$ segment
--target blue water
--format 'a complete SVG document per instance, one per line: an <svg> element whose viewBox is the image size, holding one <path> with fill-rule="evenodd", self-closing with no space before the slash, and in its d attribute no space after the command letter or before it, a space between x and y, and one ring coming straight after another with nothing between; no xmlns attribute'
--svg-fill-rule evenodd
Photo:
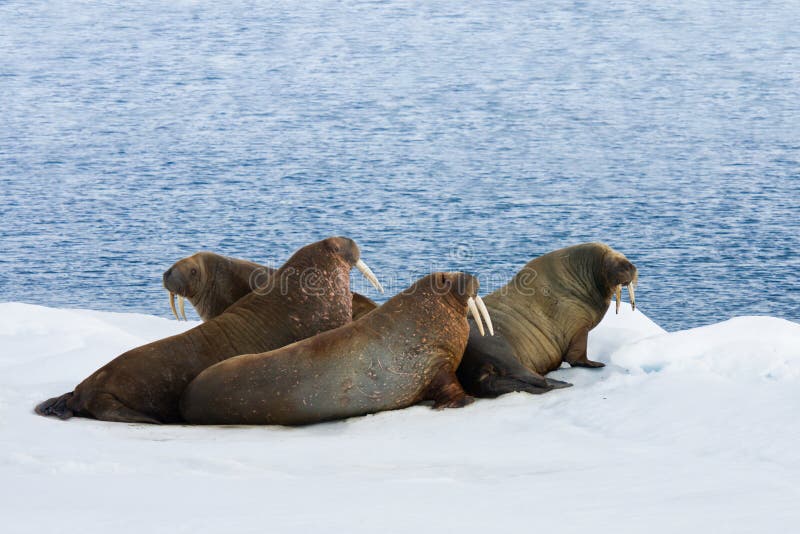
<svg viewBox="0 0 800 534"><path fill-rule="evenodd" d="M176 259L202 248L276 264L301 245L332 234L350 235L361 244L363 256L393 291L430 269L462 269L480 274L488 291L542 252L585 241L602 239L624 253L640 267L639 306L667 329L685 328L744 314L766 314L800 320L800 31L800 3L793 1L585 1L537 2L289 1L269 2L0 2L0 300L170 315L160 273Z"/></svg>

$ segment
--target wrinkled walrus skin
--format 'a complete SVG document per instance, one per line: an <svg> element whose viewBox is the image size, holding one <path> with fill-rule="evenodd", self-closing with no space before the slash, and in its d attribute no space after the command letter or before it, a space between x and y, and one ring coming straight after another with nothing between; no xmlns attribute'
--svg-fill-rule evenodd
<svg viewBox="0 0 800 534"><path fill-rule="evenodd" d="M471 402L456 379L455 372L466 345L469 329L466 317L468 299L477 295L478 279L463 273L435 273L425 277L369 314L350 324L270 352L237 356L206 369L187 388L181 402L182 413L187 422L199 424L262 424L301 425L407 407L424 400L433 400L436 408L459 407Z"/></svg>
<svg viewBox="0 0 800 534"><path fill-rule="evenodd" d="M248 294L222 314L188 331L128 351L96 371L76 387L74 391L41 403L35 410L42 415L55 415L65 420L73 415L111 421L152 423L180 423L179 399L187 384L204 369L222 360L236 355L271 350L342 325L351 322L352 298L350 291L350 269L359 259L359 249L351 239L336 237L311 244L297 251L275 274L282 281L267 291Z"/></svg>
<svg viewBox="0 0 800 534"><path fill-rule="evenodd" d="M269 283L268 279L275 273L276 269L260 265L251 261L229 257L206 251L201 251L175 262L163 275L163 285L169 292L187 298L203 321L207 321L221 314L238 300L252 291L255 283L261 288ZM357 293L353 293L353 320L377 307L377 304L370 299Z"/></svg>
<svg viewBox="0 0 800 534"><path fill-rule="evenodd" d="M515 391L541 393L571 384L546 378L544 374L559 368L564 361L572 366L603 367L602 363L588 360L586 351L589 331L601 321L608 309L616 286L636 283L637 268L620 253L601 243L586 243L551 252L531 261L505 286L485 297L484 301L494 322L495 336L482 338L472 325L468 345L458 371L458 377L467 393L479 397L493 397Z"/></svg>

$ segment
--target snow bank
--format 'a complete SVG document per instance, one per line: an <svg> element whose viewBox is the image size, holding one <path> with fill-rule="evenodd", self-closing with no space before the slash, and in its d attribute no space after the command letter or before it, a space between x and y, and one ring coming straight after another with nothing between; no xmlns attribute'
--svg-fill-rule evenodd
<svg viewBox="0 0 800 534"><path fill-rule="evenodd" d="M710 373L746 382L765 380L797 381L800 376L800 325L786 320L767 317L738 317L721 323L674 333L649 337L621 347L612 354L610 360L614 363L634 372L656 372L660 371Z"/></svg>
<svg viewBox="0 0 800 534"><path fill-rule="evenodd" d="M714 532L792 531L800 527L797 507L800 458L795 449L800 435L795 420L800 403L800 324L767 317L744 317L697 329L667 333L638 311L625 307L617 317L612 311L590 337L590 357L609 364L600 370L562 368L555 374L576 386L540 396L516 394L478 402L462 410L435 412L426 406L303 428L257 427L198 427L130 425L75 419L66 422L34 416L32 409L37 402L68 390L97 367L127 349L196 325L141 315L53 309L16 303L0 304L0 467L2 532L340 532L479 531L632 532Z"/></svg>

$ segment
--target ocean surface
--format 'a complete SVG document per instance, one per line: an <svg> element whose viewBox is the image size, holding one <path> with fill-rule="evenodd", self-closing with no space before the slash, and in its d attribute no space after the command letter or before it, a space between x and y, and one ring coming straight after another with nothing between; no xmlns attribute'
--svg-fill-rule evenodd
<svg viewBox="0 0 800 534"><path fill-rule="evenodd" d="M535 255L583 241L607 241L640 267L639 306L669 331L710 323L737 315L762 314L800 320L800 1L587 1L540 2L290 1L262 2L0 2L0 300L165 315L170 313L160 274L176 259L203 249L277 265L300 246L330 235L350 235L391 294L431 269L466 270L480 275L486 292L495 289ZM376 297L359 279L355 286Z"/></svg>

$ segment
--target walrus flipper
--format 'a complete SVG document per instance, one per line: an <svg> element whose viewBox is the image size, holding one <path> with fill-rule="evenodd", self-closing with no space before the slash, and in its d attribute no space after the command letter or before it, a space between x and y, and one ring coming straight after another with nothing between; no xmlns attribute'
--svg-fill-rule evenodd
<svg viewBox="0 0 800 534"><path fill-rule="evenodd" d="M569 387L573 384L547 378L525 367L517 358L508 342L501 334L497 333L493 336L480 336L472 323L467 347L458 370L458 377L467 392L478 397L494 397L513 392L525 392L533 394L545 393L554 389Z"/></svg>
<svg viewBox="0 0 800 534"><path fill-rule="evenodd" d="M40 415L45 416L54 416L63 420L71 418L73 416L73 412L68 406L68 401L74 396L74 392L69 392L60 396L49 399L39 404L35 408L35 412Z"/></svg>
<svg viewBox="0 0 800 534"><path fill-rule="evenodd" d="M466 394L456 376L453 370L443 366L436 374L428 387L428 399L435 401L433 409L458 408L463 407L474 402L474 398Z"/></svg>
<svg viewBox="0 0 800 534"><path fill-rule="evenodd" d="M151 424L163 424L159 420L132 409L126 406L115 397L108 393L99 393L93 397L86 409L95 419L112 422L144 423Z"/></svg>
<svg viewBox="0 0 800 534"><path fill-rule="evenodd" d="M588 359L587 353L588 337L589 329L585 328L580 330L572 339L565 355L563 359L573 367L582 367L595 368L604 367L605 363L593 361Z"/></svg>

